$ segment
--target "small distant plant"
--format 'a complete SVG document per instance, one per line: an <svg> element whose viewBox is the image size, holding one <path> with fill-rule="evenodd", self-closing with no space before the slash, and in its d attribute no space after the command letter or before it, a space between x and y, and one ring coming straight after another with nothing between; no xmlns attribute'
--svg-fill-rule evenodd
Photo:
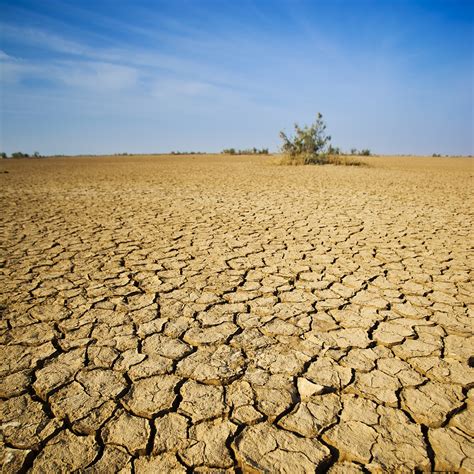
<svg viewBox="0 0 474 474"><path fill-rule="evenodd" d="M173 155L201 155L206 154L206 152L194 151L171 151L170 154Z"/></svg>
<svg viewBox="0 0 474 474"><path fill-rule="evenodd" d="M284 132L280 132L280 137L283 142L281 149L283 155L282 164L298 165L313 164L329 164L351 166L360 166L364 164L346 157L339 147L335 147L330 144L331 136L326 134L326 126L321 113L318 113L315 121L312 125L301 127L297 124L294 125L295 135L289 138Z"/></svg>
<svg viewBox="0 0 474 474"><path fill-rule="evenodd" d="M363 149L359 151L355 148L351 148L350 151L350 155L367 156L371 156L372 154L370 150L368 149Z"/></svg>
<svg viewBox="0 0 474 474"><path fill-rule="evenodd" d="M0 159L7 159L8 157L8 155L4 152L0 152Z"/></svg>
<svg viewBox="0 0 474 474"><path fill-rule="evenodd" d="M221 152L224 154L237 155L267 155L269 154L269 150L270 149L266 148L259 149L255 147L251 148L253 149L238 149L238 150L233 148L225 149Z"/></svg>
<svg viewBox="0 0 474 474"><path fill-rule="evenodd" d="M340 155L342 154L340 148L338 147L334 147L331 145L329 145L328 150L328 154L331 155Z"/></svg>
<svg viewBox="0 0 474 474"><path fill-rule="evenodd" d="M11 154L12 159L13 158L27 158L30 156L26 153L20 152L15 152Z"/></svg>
<svg viewBox="0 0 474 474"><path fill-rule="evenodd" d="M434 153L433 152L432 157L441 157L441 154Z"/></svg>
<svg viewBox="0 0 474 474"><path fill-rule="evenodd" d="M328 159L329 143L332 137L326 134L326 126L321 113L317 113L316 121L311 125L302 127L295 123L294 127L295 133L293 137L287 135L281 130L280 137L283 142L281 150L284 155L284 162L291 164L324 164L328 163Z"/></svg>
<svg viewBox="0 0 474 474"><path fill-rule="evenodd" d="M236 154L236 150L233 148L228 148L230 149L225 149L221 152L224 154L234 155Z"/></svg>

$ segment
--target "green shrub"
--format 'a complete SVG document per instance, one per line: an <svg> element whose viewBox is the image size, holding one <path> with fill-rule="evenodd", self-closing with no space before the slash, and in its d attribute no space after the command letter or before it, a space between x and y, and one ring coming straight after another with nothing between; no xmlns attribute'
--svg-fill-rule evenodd
<svg viewBox="0 0 474 474"><path fill-rule="evenodd" d="M330 143L331 137L326 134L326 126L321 113L318 113L315 122L310 126L301 127L297 124L294 125L295 133L294 137L288 137L284 132L280 132L280 136L283 141L281 148L283 156L280 164L289 165L302 165L313 164L320 165L327 164L351 166L365 166L365 164L344 156L339 147L333 147ZM350 153L354 154L357 151L353 148ZM370 150L362 150L370 153Z"/></svg>
<svg viewBox="0 0 474 474"><path fill-rule="evenodd" d="M236 152L234 148L229 148L231 149L225 149L221 152L224 154L226 154L235 155L236 153Z"/></svg>
<svg viewBox="0 0 474 474"><path fill-rule="evenodd" d="M281 150L285 157L284 161L296 164L323 164L327 163L328 144L332 138L326 134L326 126L321 113L318 113L315 122L310 126L301 127L297 124L294 125L295 133L294 137L289 137L281 130L280 137L283 142Z"/></svg>
<svg viewBox="0 0 474 474"><path fill-rule="evenodd" d="M251 149L239 149L237 150L233 148L228 149L224 149L222 152L223 154L238 155L266 155L270 154L268 148L264 148L260 149L254 147Z"/></svg>
<svg viewBox="0 0 474 474"><path fill-rule="evenodd" d="M370 150L368 149L363 149L359 151L355 148L351 148L350 151L350 155L367 156L371 156L372 154Z"/></svg>
<svg viewBox="0 0 474 474"><path fill-rule="evenodd" d="M19 152L15 152L11 154L12 159L13 158L27 158L30 156L26 153Z"/></svg>

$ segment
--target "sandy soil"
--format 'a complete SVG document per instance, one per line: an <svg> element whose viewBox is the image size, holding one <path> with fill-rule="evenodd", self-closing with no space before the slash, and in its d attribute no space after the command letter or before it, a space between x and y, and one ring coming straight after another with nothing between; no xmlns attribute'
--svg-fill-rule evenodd
<svg viewBox="0 0 474 474"><path fill-rule="evenodd" d="M315 472L347 473L445 470L473 472L474 384L472 318L472 245L474 161L467 159L396 158L366 158L371 167L280 167L261 157L179 156L76 158L0 162L1 210L1 266L0 416L2 473L29 469L33 472L187 472Z"/></svg>

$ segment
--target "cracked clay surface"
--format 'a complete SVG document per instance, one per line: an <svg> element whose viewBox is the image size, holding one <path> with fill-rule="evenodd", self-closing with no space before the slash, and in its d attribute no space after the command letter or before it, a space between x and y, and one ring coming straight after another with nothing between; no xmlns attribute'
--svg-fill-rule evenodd
<svg viewBox="0 0 474 474"><path fill-rule="evenodd" d="M472 240L473 209L472 190L473 165L469 159L367 158L370 167L285 167L271 165L272 158L211 156L110 157L4 161L0 163L1 208L0 301L0 472L164 473L168 472L331 473L438 471L474 472L474 410Z"/></svg>

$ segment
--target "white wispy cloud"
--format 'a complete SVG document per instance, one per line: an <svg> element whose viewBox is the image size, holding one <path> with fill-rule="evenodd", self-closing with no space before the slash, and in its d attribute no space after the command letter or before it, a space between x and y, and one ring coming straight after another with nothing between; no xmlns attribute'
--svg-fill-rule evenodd
<svg viewBox="0 0 474 474"><path fill-rule="evenodd" d="M0 24L3 36L11 41L49 51L50 55L37 60L33 57L25 58L15 58L2 51L0 58L1 78L2 82L20 82L26 79L41 79L75 88L102 91L107 90L111 92L126 89L140 88L141 93L149 93L152 97L161 98L167 95L181 95L196 96L209 94L210 91L218 93L221 87L216 84L219 80L226 84L222 89L230 87L231 78L219 73L214 67L208 67L196 60L160 53L149 49L129 47L103 48L90 46L41 29ZM188 79L191 71L196 79ZM214 81L207 81L205 77L213 77Z"/></svg>
<svg viewBox="0 0 474 474"><path fill-rule="evenodd" d="M157 98L164 98L174 96L182 96L193 97L207 95L215 93L218 88L209 83L191 80L179 79L172 80L168 79L159 79L154 81L151 91L153 96Z"/></svg>
<svg viewBox="0 0 474 474"><path fill-rule="evenodd" d="M43 69L41 66L29 61L16 58L6 53L2 50L0 50L0 83L7 84L14 84L19 82L26 77L34 77L42 74Z"/></svg>
<svg viewBox="0 0 474 474"><path fill-rule="evenodd" d="M83 44L77 42L38 28L20 26L9 24L4 22L0 22L0 30L3 38L17 43L30 45L56 52L79 55L87 55L92 53L92 50Z"/></svg>
<svg viewBox="0 0 474 474"><path fill-rule="evenodd" d="M77 89L95 90L99 92L107 91L111 92L132 89L137 86L140 76L139 71L135 68L105 62L77 60L78 61L59 60L43 62L16 58L0 51L0 81L5 84L20 84L24 81L38 79L51 83L60 84Z"/></svg>
<svg viewBox="0 0 474 474"><path fill-rule="evenodd" d="M100 62L94 62L78 61L76 62L63 62L55 65L52 71L53 77L57 80L69 86L80 88L99 90L118 91L128 89L132 89L138 85L140 75L138 70L134 68L115 64Z"/></svg>
<svg viewBox="0 0 474 474"><path fill-rule="evenodd" d="M187 105L186 100L211 100L215 106L239 102L250 103L257 97L260 101L268 92L263 90L256 91L251 81L237 71L227 69L188 55L163 53L152 48L139 47L131 45L111 47L92 47L85 43L60 36L44 30L14 26L7 26L6 33L9 39L24 44L33 45L50 53L37 58L31 56L27 58L13 57L4 52L0 59L1 83L17 84L20 88L31 90L31 86L22 85L38 79L45 84L55 84L80 94L111 95L126 91L128 100L134 99L137 103L146 98L161 104L178 104L182 107ZM117 100L124 100L123 95L117 95ZM199 44L196 48L200 50L203 46Z"/></svg>

